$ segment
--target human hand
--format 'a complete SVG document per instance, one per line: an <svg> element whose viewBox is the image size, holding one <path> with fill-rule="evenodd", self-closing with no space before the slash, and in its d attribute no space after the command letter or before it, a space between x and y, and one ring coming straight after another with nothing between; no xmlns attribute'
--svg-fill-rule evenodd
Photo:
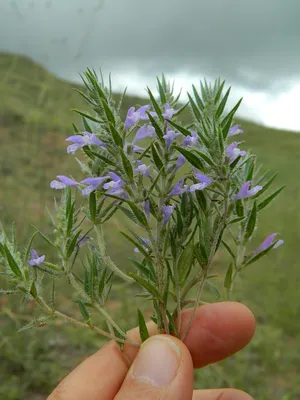
<svg viewBox="0 0 300 400"><path fill-rule="evenodd" d="M228 357L243 348L251 339L255 330L255 320L249 309L241 304L233 302L227 302L201 306L197 311L191 327L183 343L174 337L165 335L156 335L154 322L147 325L151 336L140 349L126 344L121 352L116 343L112 341L82 363L63 380L48 398L48 400L131 400L137 399L146 400L154 400L159 399L172 400L252 400L249 395L241 391L233 389L217 389L193 390L194 379L193 374L193 368L200 368ZM182 323L183 329L187 325L191 311L186 309L182 314ZM139 333L137 327L128 334L130 339L139 341Z"/></svg>

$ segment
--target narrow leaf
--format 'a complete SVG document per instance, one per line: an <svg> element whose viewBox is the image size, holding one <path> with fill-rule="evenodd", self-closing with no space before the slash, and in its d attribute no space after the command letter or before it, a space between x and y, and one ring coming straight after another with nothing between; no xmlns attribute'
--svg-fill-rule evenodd
<svg viewBox="0 0 300 400"><path fill-rule="evenodd" d="M257 207L256 202L255 200L250 214L245 227L245 234L244 236L246 242L252 235L256 225L257 213Z"/></svg>
<svg viewBox="0 0 300 400"><path fill-rule="evenodd" d="M204 169L204 165L199 157L187 150L177 146L174 147L191 163L189 164L191 164L198 169L203 171Z"/></svg>
<svg viewBox="0 0 300 400"><path fill-rule="evenodd" d="M21 279L23 279L23 276L21 271L18 265L13 257L10 252L6 244L3 245L3 246L6 258L7 261L9 266L13 273Z"/></svg>
<svg viewBox="0 0 300 400"><path fill-rule="evenodd" d="M260 203L258 204L257 209L259 211L260 211L265 208L268 204L278 196L280 192L284 189L285 185L281 187Z"/></svg>
<svg viewBox="0 0 300 400"><path fill-rule="evenodd" d="M224 282L224 286L226 289L230 289L232 282L233 269L233 265L231 262L230 264L227 271Z"/></svg>
<svg viewBox="0 0 300 400"><path fill-rule="evenodd" d="M141 311L138 308L138 321L139 331L142 342L143 342L149 338L150 337L148 329L146 325L144 317Z"/></svg>
<svg viewBox="0 0 300 400"><path fill-rule="evenodd" d="M152 283L145 279L131 272L130 272L127 274L131 277L145 289L150 293L155 296L156 299L162 301L161 295L160 294L158 290Z"/></svg>

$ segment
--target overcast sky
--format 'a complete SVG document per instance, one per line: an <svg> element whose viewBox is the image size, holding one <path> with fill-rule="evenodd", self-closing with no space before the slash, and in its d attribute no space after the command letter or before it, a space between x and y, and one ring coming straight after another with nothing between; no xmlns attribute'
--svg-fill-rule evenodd
<svg viewBox="0 0 300 400"><path fill-rule="evenodd" d="M56 74L67 79L78 80L78 74L88 66L102 69L106 72L112 71L114 85L117 91L127 86L130 93L143 94L146 84L153 88L155 76L163 71L169 78L176 78L178 87L189 89L192 83L197 84L203 77L213 79L219 76L226 79L233 87L233 101L242 96L244 101L240 112L242 116L258 121L266 125L289 129L300 130L300 0L0 0L0 50L22 53L45 65Z"/></svg>

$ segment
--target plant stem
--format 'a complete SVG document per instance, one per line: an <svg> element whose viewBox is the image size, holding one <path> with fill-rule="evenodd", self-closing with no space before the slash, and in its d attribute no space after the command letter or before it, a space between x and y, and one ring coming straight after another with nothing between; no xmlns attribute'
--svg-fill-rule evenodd
<svg viewBox="0 0 300 400"><path fill-rule="evenodd" d="M34 299L39 306L50 315L58 317L74 325L90 329L98 334L110 339L112 339L124 344L128 344L136 347L140 347L140 344L130 340L126 339L117 338L113 335L97 327L90 324L90 325L77 320L57 310L53 311L40 296L39 298L34 298Z"/></svg>
<svg viewBox="0 0 300 400"><path fill-rule="evenodd" d="M78 283L73 274L69 274L69 280L72 286L79 292L83 299L85 299L87 302L92 303L93 307L99 311L104 317L107 322L112 326L124 337L126 337L126 333L124 332L104 309L103 307L102 307L98 304L93 302L93 301L89 295L87 295Z"/></svg>
<svg viewBox="0 0 300 400"><path fill-rule="evenodd" d="M210 252L205 269L203 273L197 293L196 301L193 310L192 314L181 338L182 342L184 340L192 324L197 308L198 308L201 295L204 285L206 279L210 268L212 263L212 261L216 251L220 235L225 227L228 217L228 190L229 188L227 180L224 189L224 197L225 201L224 208L224 214L220 221L214 237Z"/></svg>
<svg viewBox="0 0 300 400"><path fill-rule="evenodd" d="M199 305L200 299L204 285L208 272L208 267L207 270L203 273L202 278L200 282L200 284L198 288L196 299L191 316L185 329L181 337L181 339L183 342L191 326L197 309Z"/></svg>
<svg viewBox="0 0 300 400"><path fill-rule="evenodd" d="M103 231L102 224L97 224L99 225L94 225L94 229L96 233L98 245L102 259L107 267L111 270L118 276L122 278L124 280L128 282L134 282L134 280L119 269L111 259L109 255L107 254L104 239L104 235Z"/></svg>

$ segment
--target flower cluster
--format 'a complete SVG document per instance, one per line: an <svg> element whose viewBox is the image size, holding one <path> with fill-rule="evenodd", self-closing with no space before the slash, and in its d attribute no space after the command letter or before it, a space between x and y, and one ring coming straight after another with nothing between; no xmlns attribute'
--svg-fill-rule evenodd
<svg viewBox="0 0 300 400"><path fill-rule="evenodd" d="M158 80L158 99L148 88L149 102L139 107L131 107L122 114L111 93L92 71L88 69L84 81L89 93L83 95L96 113L94 117L82 112L84 130L75 129L75 133L67 138L67 154L81 154L77 160L82 170L75 178L59 174L50 184L51 188L62 191L61 207L56 206L57 218L50 216L54 227L53 240L40 233L47 243L57 250L57 259L49 261L51 256L40 255L29 246L22 260L4 235L0 241L1 261L9 271L12 284L35 299L44 311L50 313L51 318L62 314L53 310L41 296L41 282L44 272L56 279L65 277L79 295L78 303L85 326L98 330L91 322L91 311L98 311L105 319L110 331L103 334L123 342L127 340L126 334L107 313L105 307L112 286L112 276L116 275L129 283L136 283L144 289L143 297L153 303L153 318L160 332L173 333L183 340L192 321L190 321L185 332L181 332L181 309L188 304L198 307L203 288L214 262L214 258L220 247L226 249L231 260L224 274L224 290L229 300L237 276L248 266L282 244L276 233L270 234L257 249L251 242L257 231L259 213L274 200L283 188L267 193L275 177L261 178L257 175L254 155L243 149L242 142L232 141L232 137L244 132L233 120L240 101L230 112L224 112L228 94L223 94L224 82L216 81L214 85L202 84L201 95L193 88L194 97L188 94L189 104L181 104L164 77ZM132 247L134 272L124 271L112 259L106 250L105 237L106 221L121 212L136 228L121 233ZM74 273L74 265L86 242L87 258L82 278ZM147 330L143 316L139 313L140 332L143 340L147 337ZM84 204L76 209L75 191L81 193L80 202ZM198 295L193 299L191 289L198 284ZM90 223L90 228L84 235L83 220ZM192 121L188 120L187 107L193 115Z"/></svg>

